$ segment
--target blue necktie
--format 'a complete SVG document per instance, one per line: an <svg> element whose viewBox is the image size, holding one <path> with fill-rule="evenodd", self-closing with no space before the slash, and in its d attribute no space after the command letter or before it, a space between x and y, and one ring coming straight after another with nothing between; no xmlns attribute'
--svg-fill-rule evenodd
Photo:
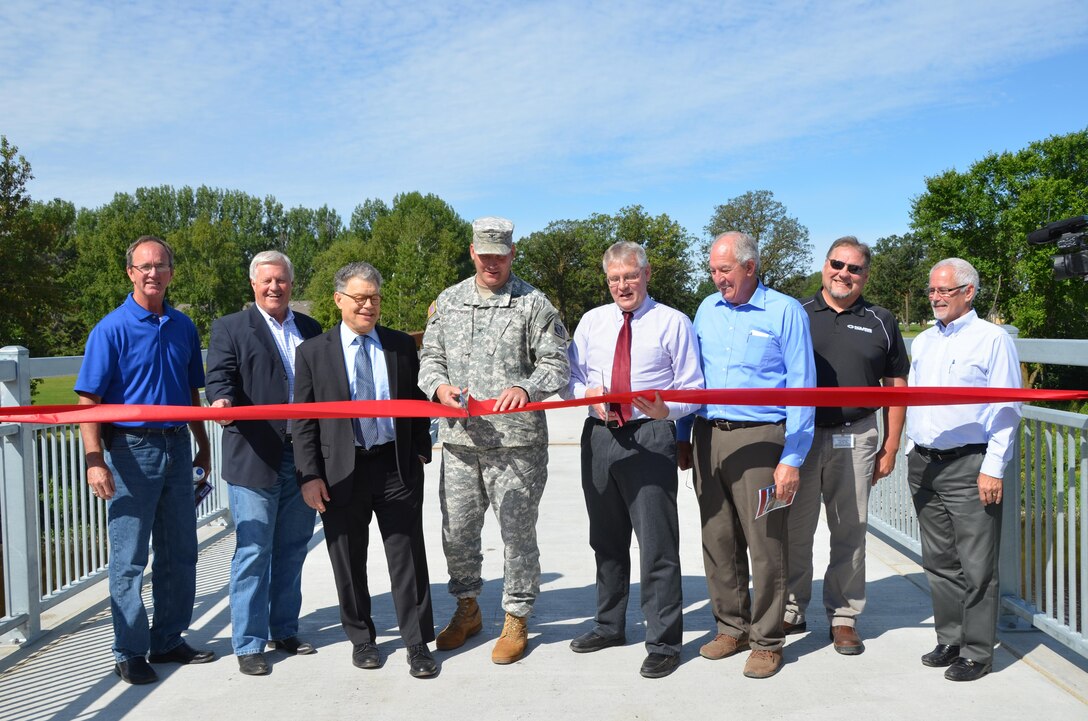
<svg viewBox="0 0 1088 721"><path fill-rule="evenodd" d="M372 366L366 346L366 336L358 336L357 341L359 346L355 360L355 393L354 400L372 400L376 398ZM357 418L355 422L355 434L357 443L364 448L370 448L377 439L377 423L375 418Z"/></svg>

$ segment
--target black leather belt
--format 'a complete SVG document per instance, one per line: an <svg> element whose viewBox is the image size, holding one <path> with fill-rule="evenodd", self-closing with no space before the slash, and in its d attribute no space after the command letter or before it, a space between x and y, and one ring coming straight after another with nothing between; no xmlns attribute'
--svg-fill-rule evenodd
<svg viewBox="0 0 1088 721"><path fill-rule="evenodd" d="M746 421L734 421L722 419L711 419L699 417L699 420L705 421L719 430L728 431L774 425L784 425L785 419L774 422Z"/></svg>
<svg viewBox="0 0 1088 721"><path fill-rule="evenodd" d="M357 456L362 456L367 457L376 456L387 451L393 451L396 443L392 441L384 444L376 445L369 448L364 448L361 446L356 446L355 451Z"/></svg>
<svg viewBox="0 0 1088 721"><path fill-rule="evenodd" d="M970 444L949 449L934 449L916 445L914 446L914 450L918 452L922 457L931 462L943 462L970 455L984 453L987 448L987 444Z"/></svg>
<svg viewBox="0 0 1088 721"><path fill-rule="evenodd" d="M173 426L161 427L149 427L145 426L137 427L130 427L111 424L115 433L123 433L136 436L143 437L151 435L172 435L188 430L188 426L185 424Z"/></svg>
<svg viewBox="0 0 1088 721"><path fill-rule="evenodd" d="M855 424L867 419L873 414L870 413L854 419L848 419L836 422L826 423L821 423L817 422L814 426L821 428L833 428L842 426Z"/></svg>
<svg viewBox="0 0 1088 721"><path fill-rule="evenodd" d="M609 421L604 421L595 417L587 417L592 424L606 427L613 430L620 429L633 429L650 422L657 420L652 418L644 418L629 420L625 421L622 425L617 421L613 420Z"/></svg>

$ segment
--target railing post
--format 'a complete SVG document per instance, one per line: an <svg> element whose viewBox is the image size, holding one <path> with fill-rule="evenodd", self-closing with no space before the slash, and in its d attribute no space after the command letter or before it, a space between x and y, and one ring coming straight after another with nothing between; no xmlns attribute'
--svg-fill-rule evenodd
<svg viewBox="0 0 1088 721"><path fill-rule="evenodd" d="M32 429L21 423L1 425L3 450L3 485L0 493L3 539L5 585L8 591L8 614L17 617L25 617L25 621L0 639L8 643L19 643L32 640L41 634L41 583L40 579L41 547L35 488ZM0 406L21 406L30 404L29 350L20 346L7 346L0 349Z"/></svg>
<svg viewBox="0 0 1088 721"><path fill-rule="evenodd" d="M1017 600L1023 598L1021 557L1022 539L1021 513L1023 507L1021 473L1022 466L1021 439L1023 419L1012 436L1013 453L1004 473L1002 492L1003 497L1000 541L999 546L999 596L1002 600L1007 597ZM1033 625L1026 622L1001 600L999 611L998 626L1001 631L1033 630ZM1004 324L1003 329L1014 339L1018 338L1018 327Z"/></svg>
<svg viewBox="0 0 1088 721"><path fill-rule="evenodd" d="M999 611L998 626L1000 631L1033 630L1033 626L1025 621L1003 602L1007 598L1018 600L1023 598L1021 556L1023 533L1021 519L1023 507L1021 473L1022 464L1021 447L1021 429L1017 428L1013 436L1013 450L1012 459L1006 467L1003 480L1002 496L1003 494L1001 529L999 548L999 595L1002 601Z"/></svg>

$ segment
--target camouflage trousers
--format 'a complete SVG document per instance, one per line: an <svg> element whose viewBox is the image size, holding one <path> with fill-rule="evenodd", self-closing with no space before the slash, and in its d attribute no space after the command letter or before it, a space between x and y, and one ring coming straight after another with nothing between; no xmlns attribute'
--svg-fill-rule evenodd
<svg viewBox="0 0 1088 721"><path fill-rule="evenodd" d="M536 531L539 503L546 483L548 454L547 445L489 449L444 444L439 493L442 515L443 546L450 578L448 589L457 598L477 597L482 587L482 566L481 533L487 509L491 505L497 518L504 547L504 581L502 606L506 612L519 616L529 616L539 591L540 565Z"/></svg>

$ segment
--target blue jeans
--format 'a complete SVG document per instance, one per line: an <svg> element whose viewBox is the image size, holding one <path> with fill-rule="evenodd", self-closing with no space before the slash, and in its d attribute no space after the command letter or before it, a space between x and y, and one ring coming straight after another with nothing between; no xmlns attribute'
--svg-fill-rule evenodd
<svg viewBox="0 0 1088 721"><path fill-rule="evenodd" d="M193 490L192 449L190 432L184 427L177 433L140 435L115 429L106 457L116 488L115 495L107 504L109 555L109 584L114 631L113 653L117 662L152 653L166 653L182 643L181 633L190 625L195 596L195 570L197 558L196 517ZM148 560L149 540L154 551L152 593L154 617L149 629L147 612L142 599L143 576Z"/></svg>
<svg viewBox="0 0 1088 721"><path fill-rule="evenodd" d="M275 486L268 488L250 488L229 484L229 500L236 527L236 549L231 563L230 596L233 648L236 655L243 656L262 651L267 640L280 640L297 634L302 599L301 574L315 523L315 511L304 503L297 483L292 447L287 443Z"/></svg>

